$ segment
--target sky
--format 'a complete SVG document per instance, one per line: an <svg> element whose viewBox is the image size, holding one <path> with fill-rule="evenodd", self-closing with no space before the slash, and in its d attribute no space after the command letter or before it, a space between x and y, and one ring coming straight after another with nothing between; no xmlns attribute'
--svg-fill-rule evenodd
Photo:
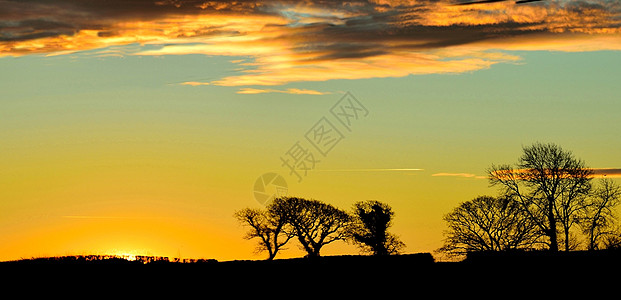
<svg viewBox="0 0 621 300"><path fill-rule="evenodd" d="M388 203L396 213L392 230L406 244L405 253L432 252L441 247L445 226L442 217L460 203L481 195L497 195L485 177L491 164L516 163L524 146L537 142L556 143L597 170L597 177L620 178L621 164L619 130L621 59L621 2L603 0L549 0L517 4L511 0L475 5L454 0L280 1L114 0L108 1L0 0L0 261L45 256L93 254L144 255L225 260L266 258L266 253L255 253L255 241L244 240L246 229L232 217L237 209L264 207L262 195L275 193L273 185L263 192L256 181L279 175L288 195L316 199L349 211L355 202L372 199ZM359 249L345 243L333 243L322 249L322 255L357 254ZM304 254L294 242L277 257L298 257Z"/></svg>

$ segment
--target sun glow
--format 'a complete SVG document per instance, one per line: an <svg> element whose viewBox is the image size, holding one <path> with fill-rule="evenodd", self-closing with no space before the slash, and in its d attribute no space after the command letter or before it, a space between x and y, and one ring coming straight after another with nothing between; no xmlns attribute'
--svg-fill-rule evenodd
<svg viewBox="0 0 621 300"><path fill-rule="evenodd" d="M111 252L111 254L112 257L124 259L130 261L136 261L138 256L140 256L142 255L134 251L115 251Z"/></svg>

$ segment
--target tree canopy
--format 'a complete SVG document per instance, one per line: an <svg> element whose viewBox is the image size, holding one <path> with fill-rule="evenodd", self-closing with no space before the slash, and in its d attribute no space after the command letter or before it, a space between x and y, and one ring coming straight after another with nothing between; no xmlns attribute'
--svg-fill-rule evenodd
<svg viewBox="0 0 621 300"><path fill-rule="evenodd" d="M579 211L585 206L584 202L590 191L592 170L586 167L583 161L574 157L572 153L554 144L537 143L523 148L523 155L518 159L517 168L509 165L492 166L488 172L491 185L501 187L503 196L519 204L522 209L547 237L550 250L555 251L559 250L559 241L558 235L559 226L564 234L565 249L570 250L570 229L577 224Z"/></svg>
<svg viewBox="0 0 621 300"><path fill-rule="evenodd" d="M475 251L501 251L532 248L539 242L541 234L535 224L526 215L516 203L508 199L488 196L480 196L469 201L463 202L451 212L444 216L444 220L447 222L448 228L444 245L440 250L455 255L460 255Z"/></svg>
<svg viewBox="0 0 621 300"><path fill-rule="evenodd" d="M365 251L379 256L399 253L405 245L398 237L393 234L388 232L388 228L392 226L392 222L394 215L392 208L388 204L373 200L361 201L354 204L353 214L355 221L351 235L354 241Z"/></svg>
<svg viewBox="0 0 621 300"><path fill-rule="evenodd" d="M352 217L346 212L332 205L316 200L312 200L296 197L281 197L273 200L264 210L252 209L244 209L235 214L239 222L250 227L247 238L259 238L259 251L268 251L269 259L273 259L279 250L292 238L296 238L309 257L319 257L322 247L333 242L346 239L350 231Z"/></svg>

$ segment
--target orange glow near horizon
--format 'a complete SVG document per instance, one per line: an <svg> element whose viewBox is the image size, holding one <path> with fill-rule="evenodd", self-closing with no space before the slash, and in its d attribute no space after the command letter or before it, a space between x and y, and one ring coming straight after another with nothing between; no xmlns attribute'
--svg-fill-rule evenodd
<svg viewBox="0 0 621 300"><path fill-rule="evenodd" d="M456 204L486 193L493 194L484 169L495 162L510 162L519 156L520 146L538 140L556 142L569 149L577 148L580 157L598 167L596 177L621 178L621 164L618 157L619 62L617 51L621 51L621 3L603 0L549 0L521 5L511 1L474 5L455 5L458 0L286 1L73 1L27 1L0 1L0 212L0 260L67 255L116 255L133 259L140 255L179 258L230 260L265 258L265 253L254 253L256 241L243 239L246 231L232 215L244 207L263 208L252 192L256 178L268 171L291 174L280 159L295 141L309 142L310 128L320 120L330 118L346 137L330 155L315 154L321 164L302 182L291 176L287 177L289 195L317 199L348 211L356 201L371 199L387 202L397 213L392 231L401 237L410 252L430 252L442 246L443 218ZM368 117L350 128L337 114L334 103L351 90L368 109ZM336 242L322 249L322 255L359 253L356 246ZM305 252L293 242L277 258L302 257Z"/></svg>

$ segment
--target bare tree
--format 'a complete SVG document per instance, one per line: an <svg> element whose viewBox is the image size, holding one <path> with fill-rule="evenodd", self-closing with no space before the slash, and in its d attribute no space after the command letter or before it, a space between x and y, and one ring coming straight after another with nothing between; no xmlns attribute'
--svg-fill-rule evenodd
<svg viewBox="0 0 621 300"><path fill-rule="evenodd" d="M448 254L461 255L471 252L484 251L500 251L520 249L530 249L537 245L542 235L537 226L521 208L517 203L508 199L488 196L481 196L463 203L443 217L449 228L445 233L446 237L444 244L439 250Z"/></svg>
<svg viewBox="0 0 621 300"><path fill-rule="evenodd" d="M584 206L585 196L589 193L592 170L585 167L584 162L574 157L572 153L554 144L545 144L538 143L523 148L523 154L520 158L516 169L509 165L492 166L488 172L491 184L501 186L506 196L519 204L522 209L548 237L550 250L555 252L559 250L558 228L561 227L564 233L565 249L570 250L570 229L577 223L579 212Z"/></svg>
<svg viewBox="0 0 621 300"><path fill-rule="evenodd" d="M599 249L602 243L606 247L614 247L620 243L616 239L618 232L615 228L617 217L615 210L620 201L621 195L621 188L610 179L601 179L600 184L594 190L590 199L591 199L586 208L584 218L582 223L583 231L587 238L588 242L588 250L594 250Z"/></svg>
<svg viewBox="0 0 621 300"><path fill-rule="evenodd" d="M379 201L370 200L368 201L361 201L354 204L354 214L355 219L351 234L353 239L363 250L378 256L393 254L397 254L406 245L398 239L398 237L388 232L388 228L392 226L392 222L394 215L392 208L388 205Z"/></svg>
<svg viewBox="0 0 621 300"><path fill-rule="evenodd" d="M268 251L268 260L273 260L279 251L287 244L290 239L294 237L293 233L287 228L288 224L288 219L286 213L273 205L269 205L266 210L254 209L248 208L238 211L234 215L239 222L249 227L250 229L247 234L245 239L259 239L257 250L260 252L264 251Z"/></svg>
<svg viewBox="0 0 621 300"><path fill-rule="evenodd" d="M285 198L277 198L271 203L281 211L286 212L288 222L292 227L294 232L303 248L311 258L319 257L321 248L326 245L346 238L352 219L348 213L329 204L316 200L311 200L294 197L289 197Z"/></svg>
<svg viewBox="0 0 621 300"><path fill-rule="evenodd" d="M613 232L613 233L606 235L602 237L602 242L601 242L604 249L621 249L621 230L617 227Z"/></svg>

